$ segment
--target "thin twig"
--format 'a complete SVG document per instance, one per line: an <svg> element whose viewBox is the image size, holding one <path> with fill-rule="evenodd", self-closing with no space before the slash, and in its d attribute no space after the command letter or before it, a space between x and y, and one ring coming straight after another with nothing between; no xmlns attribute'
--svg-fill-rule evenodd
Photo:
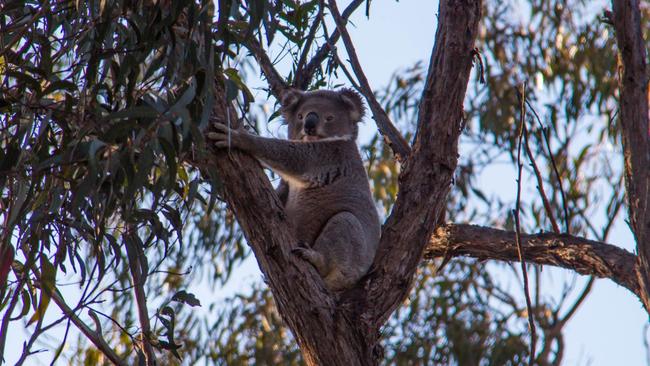
<svg viewBox="0 0 650 366"><path fill-rule="evenodd" d="M332 56L334 60L341 68L348 79L352 85L354 89L363 94L363 92L360 86L352 74L341 60L338 54L337 50L335 46L331 44ZM327 28L323 20L323 27L326 38L328 33Z"/></svg>
<svg viewBox="0 0 650 366"><path fill-rule="evenodd" d="M296 83L298 83L298 75L303 75L303 68L305 67L306 59L316 34L316 32L320 25L323 19L324 4L324 0L319 0L319 9L314 21L311 26L309 31L299 59L298 63L296 67Z"/></svg>
<svg viewBox="0 0 650 366"><path fill-rule="evenodd" d="M278 99L281 97L282 93L288 86L275 67L273 63L259 42L253 37L249 37L244 43L251 53L255 56L262 71L267 80L272 94Z"/></svg>
<svg viewBox="0 0 650 366"><path fill-rule="evenodd" d="M558 225L556 221L549 201L546 195L543 184L543 180L541 174L534 157L529 146L528 131L525 121L525 116L522 116L522 124L521 128L523 129L524 145L526 153L527 154L537 180L537 188L540 194L545 210L550 221L554 232L559 234L561 232ZM522 98L524 97L517 89L517 95L521 104L524 105ZM525 110L525 105L523 107Z"/></svg>
<svg viewBox="0 0 650 366"><path fill-rule="evenodd" d="M354 45L348 32L345 26L345 22L338 10L335 0L330 0L329 5L338 30L340 32L349 57L352 68L359 81L360 86L372 112L375 121L380 131L393 151L398 161L405 162L409 155L411 150L409 145L392 123L384 110L376 99L368 81L359 62Z"/></svg>
<svg viewBox="0 0 650 366"><path fill-rule="evenodd" d="M331 36L326 39L326 43L318 49L318 50L304 68L305 69L299 69L295 79L294 86L302 90L306 90L316 71L323 61L333 49L333 46L338 42L340 35L338 29L335 29ZM343 19L347 20L350 16L365 0L354 0L345 9L342 14Z"/></svg>
<svg viewBox="0 0 650 366"><path fill-rule="evenodd" d="M531 333L531 340L529 361L529 365L533 366L535 358L535 350L537 338L532 306L530 297L526 264L523 258L523 251L521 241L520 219L519 215L521 208L521 184L522 174L521 151L525 125L525 93L526 83L524 83L521 88L520 119L520 127L518 139L517 164L518 168L516 207L513 211L515 219L516 236L515 237L519 260L521 265L522 273L523 277L524 291L528 315L529 326Z"/></svg>
<svg viewBox="0 0 650 366"><path fill-rule="evenodd" d="M568 207L566 201L566 196L564 192L561 177L550 146L550 140L548 135L547 130L544 126L539 116L535 110L528 101L524 99L527 106L532 112L539 124L549 155L550 160L555 174L558 182L559 190L561 195L562 203L564 214L565 228L565 232L569 234L570 227L569 220Z"/></svg>
<svg viewBox="0 0 650 366"><path fill-rule="evenodd" d="M51 292L51 298L63 312L77 327L98 349L103 354L112 362L116 365L125 366L127 365L106 342L103 337L84 323L66 303L56 290Z"/></svg>

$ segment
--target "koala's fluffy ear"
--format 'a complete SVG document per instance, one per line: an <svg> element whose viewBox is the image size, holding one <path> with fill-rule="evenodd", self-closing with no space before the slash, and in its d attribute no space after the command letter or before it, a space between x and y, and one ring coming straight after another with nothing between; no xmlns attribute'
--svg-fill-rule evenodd
<svg viewBox="0 0 650 366"><path fill-rule="evenodd" d="M292 88L284 90L281 96L280 101L282 108L283 113L289 112L297 106L299 101L303 98L304 93L298 89Z"/></svg>
<svg viewBox="0 0 650 366"><path fill-rule="evenodd" d="M349 107L350 111L350 116L353 121L358 122L362 119L365 113L365 109L364 105L362 101L362 97L355 91L348 88L344 88L339 91L342 101Z"/></svg>

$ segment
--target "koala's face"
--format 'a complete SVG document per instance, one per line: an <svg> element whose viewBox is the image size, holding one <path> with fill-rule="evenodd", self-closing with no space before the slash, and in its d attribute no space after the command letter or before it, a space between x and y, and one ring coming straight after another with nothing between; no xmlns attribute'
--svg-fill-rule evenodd
<svg viewBox="0 0 650 366"><path fill-rule="evenodd" d="M330 137L341 137L350 136L355 140L358 132L357 124L363 116L364 108L360 96L355 92L349 89L343 89L339 91L321 90L309 92L304 92L294 89L288 89L282 97L282 113L288 124L288 136L290 140L313 141Z"/></svg>

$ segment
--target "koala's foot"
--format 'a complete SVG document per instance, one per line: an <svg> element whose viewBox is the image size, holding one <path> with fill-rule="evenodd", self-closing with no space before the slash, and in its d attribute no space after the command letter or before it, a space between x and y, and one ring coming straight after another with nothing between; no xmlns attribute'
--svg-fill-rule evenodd
<svg viewBox="0 0 650 366"><path fill-rule="evenodd" d="M308 248L304 246L296 247L292 251L293 254L310 263L314 266L322 277L324 277L328 274L329 270L324 256L320 253L312 249Z"/></svg>
<svg viewBox="0 0 650 366"><path fill-rule="evenodd" d="M211 124L215 131L207 133L207 137L213 141L214 145L219 148L234 147L238 147L240 141L241 133L246 133L236 129L231 129L226 125L220 122Z"/></svg>

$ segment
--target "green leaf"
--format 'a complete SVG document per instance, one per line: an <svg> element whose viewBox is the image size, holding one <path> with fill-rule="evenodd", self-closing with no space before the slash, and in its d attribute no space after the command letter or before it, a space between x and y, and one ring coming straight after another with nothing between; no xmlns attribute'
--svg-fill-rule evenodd
<svg viewBox="0 0 650 366"><path fill-rule="evenodd" d="M49 261L46 255L42 254L40 255L41 272L40 283L41 287L39 303L37 310L27 323L30 325L42 318L46 311L49 304L52 292L56 289L55 285L56 273L56 269Z"/></svg>
<svg viewBox="0 0 650 366"><path fill-rule="evenodd" d="M186 292L185 290L182 290L175 293L172 298L172 301L180 302L189 305L193 307L197 306L201 306L200 301L196 298L194 294Z"/></svg>

